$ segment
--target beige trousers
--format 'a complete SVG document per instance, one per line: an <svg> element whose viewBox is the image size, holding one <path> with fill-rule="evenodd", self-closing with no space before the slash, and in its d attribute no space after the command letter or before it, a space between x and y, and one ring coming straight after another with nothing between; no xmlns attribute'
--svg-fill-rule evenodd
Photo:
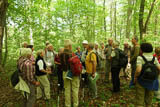
<svg viewBox="0 0 160 107"><path fill-rule="evenodd" d="M66 76L67 72L63 72L64 85L65 91L65 107L71 107L71 98L74 98L73 99L73 107L78 107L79 102L78 99L79 85L79 81L80 83L79 78L78 76L73 76L72 80L67 79ZM70 96L72 95L72 97Z"/></svg>

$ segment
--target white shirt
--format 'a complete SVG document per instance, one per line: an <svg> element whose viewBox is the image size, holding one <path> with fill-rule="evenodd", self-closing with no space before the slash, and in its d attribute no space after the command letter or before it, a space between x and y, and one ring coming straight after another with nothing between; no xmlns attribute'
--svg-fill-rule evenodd
<svg viewBox="0 0 160 107"><path fill-rule="evenodd" d="M39 70L44 70L44 65L42 60L39 60L37 63L39 67Z"/></svg>

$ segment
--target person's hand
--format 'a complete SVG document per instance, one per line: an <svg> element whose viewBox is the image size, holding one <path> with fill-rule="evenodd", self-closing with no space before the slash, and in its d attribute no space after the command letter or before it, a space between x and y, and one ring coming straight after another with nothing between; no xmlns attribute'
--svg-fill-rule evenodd
<svg viewBox="0 0 160 107"><path fill-rule="evenodd" d="M45 71L49 74L53 73L50 71L52 70L50 70Z"/></svg>
<svg viewBox="0 0 160 107"><path fill-rule="evenodd" d="M35 86L39 86L40 84L41 83L37 81L33 84L35 84Z"/></svg>
<svg viewBox="0 0 160 107"><path fill-rule="evenodd" d="M94 78L95 77L95 73L92 73L92 78Z"/></svg>

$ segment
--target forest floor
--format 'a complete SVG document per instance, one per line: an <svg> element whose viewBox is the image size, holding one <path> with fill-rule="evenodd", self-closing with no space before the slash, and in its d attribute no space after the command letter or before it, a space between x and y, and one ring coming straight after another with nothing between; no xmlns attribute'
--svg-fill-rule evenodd
<svg viewBox="0 0 160 107"><path fill-rule="evenodd" d="M127 82L126 79L123 77L121 77L121 89L120 93L113 94L110 90L112 88L112 84L111 83L105 84L100 83L100 81L97 82L98 92L98 97L94 106L91 107L136 107L134 106L135 102L134 97L135 96L135 92L134 88L129 88L129 79ZM0 90L0 107L22 107L23 97L20 93L16 91L11 87L8 75L7 75L4 73L0 73L0 85L1 83ZM42 100L40 100L36 101L36 103L35 107L56 107L57 105L57 95L58 97L57 88L57 79L55 76L54 82L53 80L54 87L51 91L52 98L50 102L49 103ZM87 88L85 88L85 97L83 101L82 98L82 88L80 88L79 95L79 103L80 101L79 107L89 107L90 103L89 99L88 98ZM60 98L60 104L59 102L60 107L64 107L64 92L60 92L59 96ZM154 97L152 106L155 107L160 107L159 103Z"/></svg>

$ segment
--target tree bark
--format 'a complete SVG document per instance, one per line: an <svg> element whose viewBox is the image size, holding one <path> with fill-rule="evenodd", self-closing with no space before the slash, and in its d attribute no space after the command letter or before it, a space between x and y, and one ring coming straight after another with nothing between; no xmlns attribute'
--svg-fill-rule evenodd
<svg viewBox="0 0 160 107"><path fill-rule="evenodd" d="M111 2L110 14L110 30L111 34L110 32L111 36L110 34L111 38L113 36L112 25L113 22L112 17L112 4Z"/></svg>
<svg viewBox="0 0 160 107"><path fill-rule="evenodd" d="M117 7L116 9L117 4L115 0L115 5L114 18L114 29L115 35L115 39L116 41L117 33L117 29L116 31L117 23L117 14L116 16L117 12Z"/></svg>
<svg viewBox="0 0 160 107"><path fill-rule="evenodd" d="M104 26L105 38L106 36L106 17L105 12L106 14L105 10L106 12L106 7L105 6L106 0L104 0L103 5L104 18Z"/></svg>
<svg viewBox="0 0 160 107"><path fill-rule="evenodd" d="M5 51L3 61L2 67L4 68L6 64L7 60L8 52L8 34L7 25L5 25Z"/></svg>
<svg viewBox="0 0 160 107"><path fill-rule="evenodd" d="M139 15L139 24L140 36L140 40L142 40L143 36L142 38L143 34L143 22L144 8L145 0L141 0L140 8Z"/></svg>
<svg viewBox="0 0 160 107"><path fill-rule="evenodd" d="M4 32L6 21L6 15L8 4L8 0L0 0L0 71L2 71L2 54L3 40Z"/></svg>
<svg viewBox="0 0 160 107"><path fill-rule="evenodd" d="M131 5L132 7L132 1L130 0L128 0L128 5L127 16L127 20L126 33L126 38L129 38L130 33L130 29L131 21L132 10Z"/></svg>
<svg viewBox="0 0 160 107"><path fill-rule="evenodd" d="M147 19L144 25L143 26L143 21L144 9L145 4L144 6L145 3L145 0L141 0L141 2L139 14L139 22L140 36L141 41L143 37L143 34L147 33L146 32L149 21L150 18L153 11L154 5L156 0L153 0L151 7L150 11L149 9L149 15L148 13Z"/></svg>
<svg viewBox="0 0 160 107"><path fill-rule="evenodd" d="M154 7L155 1L157 0L153 0L151 7L151 8L147 17L147 19L145 23L144 27L143 31L144 29L144 33L146 33L147 28L149 20L152 14Z"/></svg>

